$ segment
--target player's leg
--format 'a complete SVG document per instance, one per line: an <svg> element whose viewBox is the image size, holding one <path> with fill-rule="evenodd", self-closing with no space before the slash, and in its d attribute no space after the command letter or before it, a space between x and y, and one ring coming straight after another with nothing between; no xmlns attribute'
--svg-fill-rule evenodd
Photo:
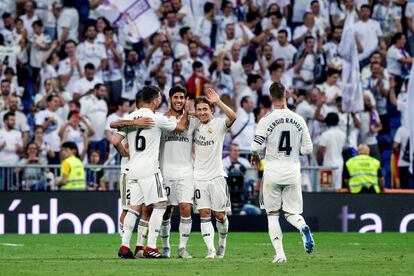
<svg viewBox="0 0 414 276"><path fill-rule="evenodd" d="M268 177L264 176L263 183L263 204L265 208L267 214L268 224L268 233L276 254L273 259L273 263L281 263L286 262L286 259L283 247L283 234L280 225L279 218L280 216L279 211L281 208L282 201L281 196L281 187L271 182Z"/></svg>
<svg viewBox="0 0 414 276"><path fill-rule="evenodd" d="M192 224L191 211L192 213L192 205L194 201L194 182L192 177L187 177L177 182L176 190L177 198L179 203L180 213L179 236L178 258L192 258L191 253L190 255L186 249L188 240L191 232Z"/></svg>
<svg viewBox="0 0 414 276"><path fill-rule="evenodd" d="M152 211L152 206L145 206L145 204L141 205L142 210L139 223L138 222L137 235L137 241L135 251L135 257L142 258L144 258L143 251L144 253L144 247L146 244L148 236L148 227L149 221Z"/></svg>
<svg viewBox="0 0 414 276"><path fill-rule="evenodd" d="M164 213L160 231L160 235L162 243L162 249L163 249L162 253L163 257L169 258L171 249L170 242L171 221L171 217L175 206L169 205L166 209L165 213Z"/></svg>
<svg viewBox="0 0 414 276"><path fill-rule="evenodd" d="M127 192L127 176L126 174L122 174L120 175L119 184L119 188L121 201L122 207L122 211L120 215L119 221L119 225L120 235L122 239L123 229L123 225L125 217L127 213L129 203L130 195L128 190Z"/></svg>
<svg viewBox="0 0 414 276"><path fill-rule="evenodd" d="M216 225L218 232L219 236L219 240L218 244L216 258L223 258L225 254L226 245L226 241L229 227L229 223L228 219L226 215L226 208L228 204L229 200L229 196L227 184L226 180L222 177L219 177L212 180L210 186L212 202L212 209L214 213L216 220Z"/></svg>
<svg viewBox="0 0 414 276"><path fill-rule="evenodd" d="M160 231L160 235L162 243L162 253L163 257L170 258L170 240L171 222L171 218L174 208L174 206L178 204L176 197L176 180L166 179L164 181L165 190L168 198L168 205L165 213L164 214L162 223Z"/></svg>
<svg viewBox="0 0 414 276"><path fill-rule="evenodd" d="M215 258L216 251L214 245L214 228L211 221L211 200L210 193L208 189L208 181L195 181L195 191L194 195L196 207L199 212L200 216L200 223L201 233L204 241L208 249L208 253L206 258Z"/></svg>
<svg viewBox="0 0 414 276"><path fill-rule="evenodd" d="M295 185L287 185L283 187L282 194L282 198L283 206L282 208L285 213L285 217L288 222L300 231L302 238L305 250L308 253L312 253L314 246L314 241L309 227L306 223L305 220L301 214L303 211L303 204L301 187L300 183Z"/></svg>
<svg viewBox="0 0 414 276"><path fill-rule="evenodd" d="M144 256L148 258L160 258L162 257L157 248L157 238L158 238L164 214L166 210L167 206L167 197L166 192L162 183L163 180L161 175L159 172L154 175L139 182L142 184L144 195L144 200L146 205L153 205L153 210L149 220L148 239L146 248L144 252Z"/></svg>
<svg viewBox="0 0 414 276"><path fill-rule="evenodd" d="M143 200L143 195L139 185L135 180L130 180L128 184L129 188L131 192L131 198L130 205L128 209L127 213L124 219L124 232L122 236L122 244L120 249L118 253L119 257L124 258L134 258L134 255L130 249L130 243L133 230L136 222L140 215L141 210L140 206Z"/></svg>

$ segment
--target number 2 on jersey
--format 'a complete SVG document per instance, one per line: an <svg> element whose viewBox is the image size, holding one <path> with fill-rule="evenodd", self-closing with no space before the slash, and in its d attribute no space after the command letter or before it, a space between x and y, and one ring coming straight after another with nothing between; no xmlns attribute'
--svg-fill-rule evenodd
<svg viewBox="0 0 414 276"><path fill-rule="evenodd" d="M278 151L281 152L286 152L284 153L288 156L290 156L292 149L290 141L290 131L282 131L281 134L279 142Z"/></svg>
<svg viewBox="0 0 414 276"><path fill-rule="evenodd" d="M140 135L140 134L143 129L141 128L137 130L137 132L135 142L135 147L136 151L141 151L145 150L146 144L146 142L145 137Z"/></svg>

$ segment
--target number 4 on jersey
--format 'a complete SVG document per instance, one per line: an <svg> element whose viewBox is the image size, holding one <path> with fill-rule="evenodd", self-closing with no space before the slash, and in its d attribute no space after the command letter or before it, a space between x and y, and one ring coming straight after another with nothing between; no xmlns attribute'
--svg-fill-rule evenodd
<svg viewBox="0 0 414 276"><path fill-rule="evenodd" d="M290 131L282 131L281 134L279 142L278 151L281 152L286 152L284 153L288 156L290 156L292 149L290 141Z"/></svg>

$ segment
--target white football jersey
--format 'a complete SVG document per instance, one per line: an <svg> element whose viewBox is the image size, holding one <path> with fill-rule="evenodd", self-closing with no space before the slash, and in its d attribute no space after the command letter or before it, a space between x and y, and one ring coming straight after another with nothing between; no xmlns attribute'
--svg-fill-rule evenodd
<svg viewBox="0 0 414 276"><path fill-rule="evenodd" d="M259 152L260 148L266 144L266 150L264 166L264 174L271 174L275 182L279 184L300 184L300 165L299 154L310 154L314 150L307 126L303 118L299 115L287 109L277 109L272 112L260 120L258 124L255 137L252 146L252 152L255 153Z"/></svg>
<svg viewBox="0 0 414 276"><path fill-rule="evenodd" d="M177 123L160 114L156 114L151 110L147 108L142 108L129 114L126 118L131 120L146 117L152 118L154 121L154 125L150 128L133 128L128 130L117 132L128 139L130 160L126 166L126 168L129 179L138 179L148 177L156 173L159 169L159 155L160 141L162 130L171 131L175 130Z"/></svg>
<svg viewBox="0 0 414 276"><path fill-rule="evenodd" d="M195 154L194 167L194 180L210 180L220 176L227 176L223 168L222 159L222 154L224 137L228 129L225 122L226 118L213 118L209 123L205 124L198 122L194 135Z"/></svg>
<svg viewBox="0 0 414 276"><path fill-rule="evenodd" d="M179 179L185 176L193 175L193 159L192 154L193 134L195 129L196 119L189 117L189 122L188 129L185 131L180 133L175 131L172 132L168 131L163 131L161 141L160 161L162 174L165 178L174 179ZM178 120L174 115L168 118L172 121L178 122Z"/></svg>

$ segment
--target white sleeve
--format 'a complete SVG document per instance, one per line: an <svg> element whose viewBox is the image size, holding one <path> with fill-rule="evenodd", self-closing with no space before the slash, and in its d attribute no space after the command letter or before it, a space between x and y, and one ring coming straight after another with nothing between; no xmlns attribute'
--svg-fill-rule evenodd
<svg viewBox="0 0 414 276"><path fill-rule="evenodd" d="M266 124L264 119L260 120L257 126L256 131L253 142L252 141L251 148L251 153L254 154L258 154L262 148L263 148L267 138L266 128Z"/></svg>
<svg viewBox="0 0 414 276"><path fill-rule="evenodd" d="M35 117L35 123L36 125L40 125L43 124L44 120L43 112L36 114Z"/></svg>
<svg viewBox="0 0 414 276"><path fill-rule="evenodd" d="M326 132L324 132L320 135L319 142L319 146L327 147L325 146L327 146L328 138L326 134Z"/></svg>
<svg viewBox="0 0 414 276"><path fill-rule="evenodd" d="M393 142L395 142L399 144L401 144L402 140L402 134L401 136L402 129L403 128L399 127L394 137Z"/></svg>
<svg viewBox="0 0 414 276"><path fill-rule="evenodd" d="M301 144L300 153L303 155L307 155L312 153L313 151L313 146L311 138L309 132L308 128L304 120L303 119L301 125L302 123L303 129L301 139Z"/></svg>
<svg viewBox="0 0 414 276"><path fill-rule="evenodd" d="M157 114L154 118L156 125L162 130L170 131L174 131L175 130L177 126L177 122L170 120L166 117L162 115Z"/></svg>

